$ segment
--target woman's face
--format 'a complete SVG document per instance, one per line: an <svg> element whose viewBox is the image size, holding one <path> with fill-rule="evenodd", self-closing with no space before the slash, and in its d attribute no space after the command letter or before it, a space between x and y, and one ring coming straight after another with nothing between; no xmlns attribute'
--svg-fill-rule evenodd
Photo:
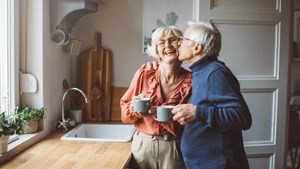
<svg viewBox="0 0 300 169"><path fill-rule="evenodd" d="M170 63L174 62L175 61L179 61L178 58L178 52L179 44L178 46L179 40L180 39L173 34L168 34L170 35L163 34L159 39L157 43L157 53L161 62Z"/></svg>

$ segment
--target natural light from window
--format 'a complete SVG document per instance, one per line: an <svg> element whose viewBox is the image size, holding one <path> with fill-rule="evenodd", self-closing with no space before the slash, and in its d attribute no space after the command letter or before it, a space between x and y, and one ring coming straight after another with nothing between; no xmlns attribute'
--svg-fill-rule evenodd
<svg viewBox="0 0 300 169"><path fill-rule="evenodd" d="M15 62L16 54L15 56L14 35L14 16L13 11L14 1L8 0L0 0L0 24L1 22L0 31L0 104L0 113L4 112L8 112L7 114L14 111L15 105Z"/></svg>

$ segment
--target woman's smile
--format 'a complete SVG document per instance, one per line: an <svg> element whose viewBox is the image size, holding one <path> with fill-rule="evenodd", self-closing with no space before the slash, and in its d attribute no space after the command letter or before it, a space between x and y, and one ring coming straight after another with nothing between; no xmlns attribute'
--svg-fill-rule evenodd
<svg viewBox="0 0 300 169"><path fill-rule="evenodd" d="M173 60L178 59L178 54L177 50L173 49L175 50L168 50L164 52L164 55L162 59L166 61L170 61Z"/></svg>

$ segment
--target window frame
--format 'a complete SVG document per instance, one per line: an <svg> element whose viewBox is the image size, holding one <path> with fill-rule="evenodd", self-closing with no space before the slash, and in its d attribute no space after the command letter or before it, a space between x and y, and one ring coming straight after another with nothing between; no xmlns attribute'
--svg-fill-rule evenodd
<svg viewBox="0 0 300 169"><path fill-rule="evenodd" d="M0 81L1 91L1 96L0 100L1 104L1 113L5 110L7 116L10 117L19 103L19 75L18 71L19 67L19 26L19 0L2 0L1 8L5 8L7 9L2 9L3 13L1 20L4 19L2 23L6 23L1 32L3 33L3 39L1 38L3 41L2 47L1 56L0 60L3 61L1 67L3 67L0 73L1 73L0 77L2 77ZM4 72L6 74L3 79ZM3 81L7 81L5 85Z"/></svg>

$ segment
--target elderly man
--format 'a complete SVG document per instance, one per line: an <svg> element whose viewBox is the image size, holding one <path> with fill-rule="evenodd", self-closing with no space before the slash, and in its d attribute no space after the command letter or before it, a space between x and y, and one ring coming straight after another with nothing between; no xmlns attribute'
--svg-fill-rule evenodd
<svg viewBox="0 0 300 169"><path fill-rule="evenodd" d="M193 76L192 81L192 94L190 100L190 104L180 104L175 107L172 112L174 115L173 120L178 121L181 125L185 125L182 137L181 147L186 167L190 169L248 169L249 165L246 157L243 143L242 130L246 130L250 128L252 121L251 115L248 107L240 91L240 86L237 79L226 65L217 58L221 48L221 34L215 26L209 23L199 22L195 23L190 23L179 43L179 59L185 63L188 64Z"/></svg>

